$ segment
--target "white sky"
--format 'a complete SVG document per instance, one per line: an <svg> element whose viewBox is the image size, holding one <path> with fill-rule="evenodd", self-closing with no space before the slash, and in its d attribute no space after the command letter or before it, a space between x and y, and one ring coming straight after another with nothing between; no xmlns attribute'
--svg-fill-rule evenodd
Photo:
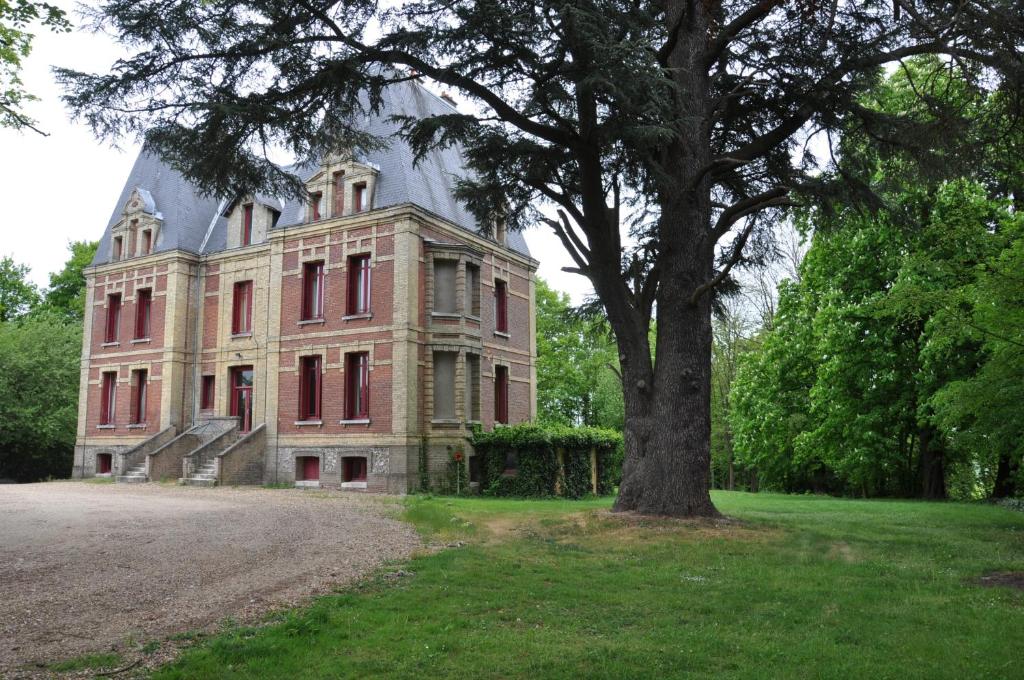
<svg viewBox="0 0 1024 680"><path fill-rule="evenodd" d="M17 132L0 127L0 201L3 205L0 222L0 256L12 256L16 262L31 266L31 279L41 286L46 284L50 273L60 270L67 258L69 241L100 239L139 148L132 139L121 140L119 150L95 139L85 124L71 122L49 68L55 65L103 73L123 53L110 36L82 31L56 35L39 31L31 54L24 64L22 79L28 91L41 98L24 109L49 136L43 137L32 131ZM549 228L540 226L527 231L526 238L533 256L541 262L538 274L554 287L569 293L576 304L593 289L585 278L560 271L572 261ZM61 0L55 3L71 12L74 3Z"/></svg>

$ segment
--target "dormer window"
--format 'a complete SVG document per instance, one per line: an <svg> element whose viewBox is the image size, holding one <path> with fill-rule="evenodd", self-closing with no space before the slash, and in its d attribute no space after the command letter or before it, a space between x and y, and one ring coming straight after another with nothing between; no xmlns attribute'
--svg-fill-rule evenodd
<svg viewBox="0 0 1024 680"><path fill-rule="evenodd" d="M113 238L112 255L112 261L118 261L122 259L123 241L123 236L118 236Z"/></svg>
<svg viewBox="0 0 1024 680"><path fill-rule="evenodd" d="M322 198L322 193L320 192L310 193L310 204L311 222L319 221L321 217L320 207Z"/></svg>
<svg viewBox="0 0 1024 680"><path fill-rule="evenodd" d="M148 229L142 230L141 251L140 255L149 255L152 251L152 230Z"/></svg>
<svg viewBox="0 0 1024 680"><path fill-rule="evenodd" d="M241 235L241 245L246 246L251 244L252 240L253 204L247 204L243 206L242 230Z"/></svg>
<svg viewBox="0 0 1024 680"><path fill-rule="evenodd" d="M272 208L268 208L270 228L272 229L276 227L281 216L281 212Z"/></svg>
<svg viewBox="0 0 1024 680"><path fill-rule="evenodd" d="M358 213L367 209L366 200L366 191L367 187L365 182L353 185L353 213Z"/></svg>
<svg viewBox="0 0 1024 680"><path fill-rule="evenodd" d="M334 195L333 216L339 216L343 214L344 210L344 171L338 171L333 174L333 191Z"/></svg>

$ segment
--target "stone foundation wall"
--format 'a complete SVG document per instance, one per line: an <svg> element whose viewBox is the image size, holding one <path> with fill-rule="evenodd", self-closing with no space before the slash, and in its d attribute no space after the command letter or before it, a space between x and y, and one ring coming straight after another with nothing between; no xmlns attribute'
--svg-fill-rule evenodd
<svg viewBox="0 0 1024 680"><path fill-rule="evenodd" d="M223 485L262 484L264 476L264 448L266 444L266 426L262 425L240 439L222 453L216 457L218 483Z"/></svg>
<svg viewBox="0 0 1024 680"><path fill-rule="evenodd" d="M268 483L290 484L296 482L297 458L302 457L315 457L319 459L320 487L340 489L343 483L344 457L365 457L367 461L366 488L353 490L382 493L403 494L416 490L415 479L410 478L407 471L410 455L415 462L417 448L398 445L384 446L282 446L275 451L272 447L267 447L264 481Z"/></svg>
<svg viewBox="0 0 1024 680"><path fill-rule="evenodd" d="M77 479L93 477L96 475L96 455L103 453L112 454L112 461L116 463L120 455L135 447L131 445L79 445L75 447L72 478ZM115 475L118 471L112 471Z"/></svg>

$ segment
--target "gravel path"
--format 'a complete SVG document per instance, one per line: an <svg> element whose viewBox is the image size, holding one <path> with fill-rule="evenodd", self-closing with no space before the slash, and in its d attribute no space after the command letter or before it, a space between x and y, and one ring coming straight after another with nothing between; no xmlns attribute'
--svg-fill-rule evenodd
<svg viewBox="0 0 1024 680"><path fill-rule="evenodd" d="M29 666L123 646L130 636L135 642L206 627L229 616L248 618L275 605L288 604L358 578L388 560L405 558L421 544L411 527L386 516L389 504L378 498L349 494L251 488L193 488L152 484L127 485L57 482L40 484L0 486L0 677L15 676Z"/></svg>

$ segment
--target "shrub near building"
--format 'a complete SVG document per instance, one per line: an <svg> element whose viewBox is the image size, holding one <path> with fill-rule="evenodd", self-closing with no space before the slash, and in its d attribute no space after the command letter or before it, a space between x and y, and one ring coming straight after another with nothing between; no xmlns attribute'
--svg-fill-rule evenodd
<svg viewBox="0 0 1024 680"><path fill-rule="evenodd" d="M596 461L596 491L598 495L612 494L621 474L623 436L616 431L586 427L546 427L530 424L498 428L491 432L475 432L472 440L475 453L482 458L479 468L480 489L486 494L501 496L539 497L562 496L569 498L581 498L594 492L593 466Z"/></svg>

